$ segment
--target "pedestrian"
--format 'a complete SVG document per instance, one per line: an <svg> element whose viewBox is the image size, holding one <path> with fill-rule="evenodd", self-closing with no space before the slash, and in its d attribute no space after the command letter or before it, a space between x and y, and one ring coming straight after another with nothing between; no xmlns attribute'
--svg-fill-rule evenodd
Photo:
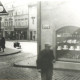
<svg viewBox="0 0 80 80"><path fill-rule="evenodd" d="M41 51L40 52L39 56L37 60L37 68L41 70L41 80L52 80L53 70L53 61L54 59L55 61L54 56L53 50L50 49L51 45L49 44L45 44L45 49L44 49Z"/></svg>
<svg viewBox="0 0 80 80"><path fill-rule="evenodd" d="M3 36L1 39L1 47L4 53L5 43L5 38Z"/></svg>
<svg viewBox="0 0 80 80"><path fill-rule="evenodd" d="M0 38L0 52L1 50L1 36Z"/></svg>
<svg viewBox="0 0 80 80"><path fill-rule="evenodd" d="M33 35L33 39L35 42L35 35Z"/></svg>

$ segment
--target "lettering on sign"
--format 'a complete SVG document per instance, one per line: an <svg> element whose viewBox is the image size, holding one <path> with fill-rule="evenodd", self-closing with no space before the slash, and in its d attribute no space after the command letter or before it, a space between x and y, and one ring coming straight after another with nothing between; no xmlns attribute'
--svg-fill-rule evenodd
<svg viewBox="0 0 80 80"><path fill-rule="evenodd" d="M42 29L50 29L50 25L44 25L43 24Z"/></svg>

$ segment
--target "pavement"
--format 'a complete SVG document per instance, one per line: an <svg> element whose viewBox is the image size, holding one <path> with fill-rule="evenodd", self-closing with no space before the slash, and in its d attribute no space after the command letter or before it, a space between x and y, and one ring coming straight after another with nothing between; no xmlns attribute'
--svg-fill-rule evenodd
<svg viewBox="0 0 80 80"><path fill-rule="evenodd" d="M36 68L36 65L37 55L33 56L31 55L26 57L28 58L25 60L20 61L16 63L14 63L14 66L18 67L31 68Z"/></svg>
<svg viewBox="0 0 80 80"><path fill-rule="evenodd" d="M11 55L18 53L22 52L21 51L20 49L17 49L5 48L3 53L3 51L0 51L0 56L4 56Z"/></svg>
<svg viewBox="0 0 80 80"><path fill-rule="evenodd" d="M80 80L80 62L76 62L78 61L74 62L62 61L55 61L57 62L53 63L54 64L53 79L54 80ZM36 71L38 71L36 68L36 65L37 55L36 55L29 53L30 54L26 56L26 59L25 57L23 61L23 59L17 62L14 62L14 66L16 66L13 68L19 67L16 69L24 69L28 70L26 69L33 70L34 70L33 75L32 72L30 73L27 72L26 75L27 73L31 76L31 73L33 77L31 77L29 78L33 78L29 80L33 80L34 79L34 75ZM0 52L1 55L9 55L14 54L19 52L17 51L22 51L18 49L13 49L7 48L6 47L5 52ZM34 80L41 80L40 75L39 73L39 76ZM1 64L6 65L6 63L3 63ZM35 69L33 69L34 67Z"/></svg>
<svg viewBox="0 0 80 80"><path fill-rule="evenodd" d="M19 42L21 46L21 51L24 53L30 53L34 55L38 54L37 53L37 42L30 42L24 41L26 42L22 41L20 42L19 40ZM15 41L6 41L6 44L5 44L7 48L9 48L14 49L14 45L13 47Z"/></svg>
<svg viewBox="0 0 80 80"><path fill-rule="evenodd" d="M14 63L14 66L16 66L16 67L29 67L29 68L36 68L38 66L36 65L36 60L37 60L37 54L33 54L29 52L29 55L26 56L26 59L23 60L21 60L15 63ZM57 61L54 63L54 69L65 69L65 70L80 70L80 61L78 62L78 60L76 60L76 62L68 62L68 61ZM11 54L19 53L19 52L22 52L22 49L16 49L16 48L5 48L5 52L0 52L1 53L0 56L4 56L4 55L11 55ZM31 50L29 50L33 52L30 46L30 48ZM28 44L30 45L29 43L26 44L27 46ZM9 43L9 42L7 44ZM24 43L25 44L25 43ZM25 46L26 47L26 46ZM27 53L27 52L26 52Z"/></svg>
<svg viewBox="0 0 80 80"><path fill-rule="evenodd" d="M80 80L80 63L72 62L56 61L54 64L53 77L53 79L51 80ZM37 70L39 74L39 75L36 80L41 80L40 74L40 70L36 69L36 62L37 56L31 56L30 58L30 56L25 60L23 60L13 64L15 65L13 66L20 68L21 68L25 69L23 68L28 69L32 69L35 70L33 69ZM32 76L33 79L32 80L34 79L35 80L34 76L33 78ZM35 74L36 71L33 73Z"/></svg>
<svg viewBox="0 0 80 80"><path fill-rule="evenodd" d="M78 70L79 72L80 68L80 63L75 62L71 62L59 61L55 61L57 62L53 63L54 65L54 69L63 70ZM37 67L36 63L37 57L37 55L33 56L30 55L26 60L23 60L13 64L15 65L13 66L19 67L23 67L28 68L26 67L31 68L36 68Z"/></svg>

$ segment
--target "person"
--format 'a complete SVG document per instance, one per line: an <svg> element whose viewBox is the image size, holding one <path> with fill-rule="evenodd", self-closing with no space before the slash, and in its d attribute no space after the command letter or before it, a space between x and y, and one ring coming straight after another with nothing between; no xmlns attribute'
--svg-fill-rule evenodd
<svg viewBox="0 0 80 80"><path fill-rule="evenodd" d="M5 38L3 36L1 39L1 47L4 53L5 43Z"/></svg>
<svg viewBox="0 0 80 80"><path fill-rule="evenodd" d="M1 36L0 38L0 52L1 50Z"/></svg>
<svg viewBox="0 0 80 80"><path fill-rule="evenodd" d="M37 69L40 69L41 71L41 79L44 80L52 80L53 70L53 61L55 61L53 50L50 49L51 45L49 44L45 44L45 49L44 49L41 51L40 52L39 56L37 60Z"/></svg>

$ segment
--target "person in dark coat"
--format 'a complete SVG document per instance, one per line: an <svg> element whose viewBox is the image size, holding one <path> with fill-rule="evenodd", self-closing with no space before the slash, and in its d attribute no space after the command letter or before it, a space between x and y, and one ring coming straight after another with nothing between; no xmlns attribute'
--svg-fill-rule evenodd
<svg viewBox="0 0 80 80"><path fill-rule="evenodd" d="M1 47L4 53L5 43L5 38L3 36L1 39Z"/></svg>
<svg viewBox="0 0 80 80"><path fill-rule="evenodd" d="M1 47L2 43L1 42L1 37L0 40L0 50L1 52Z"/></svg>
<svg viewBox="0 0 80 80"><path fill-rule="evenodd" d="M41 76L42 80L52 80L53 70L53 60L55 60L54 57L53 53L54 55L53 50L50 49L51 45L49 44L45 44L45 49L41 51L37 60L37 68L40 69L41 69Z"/></svg>

